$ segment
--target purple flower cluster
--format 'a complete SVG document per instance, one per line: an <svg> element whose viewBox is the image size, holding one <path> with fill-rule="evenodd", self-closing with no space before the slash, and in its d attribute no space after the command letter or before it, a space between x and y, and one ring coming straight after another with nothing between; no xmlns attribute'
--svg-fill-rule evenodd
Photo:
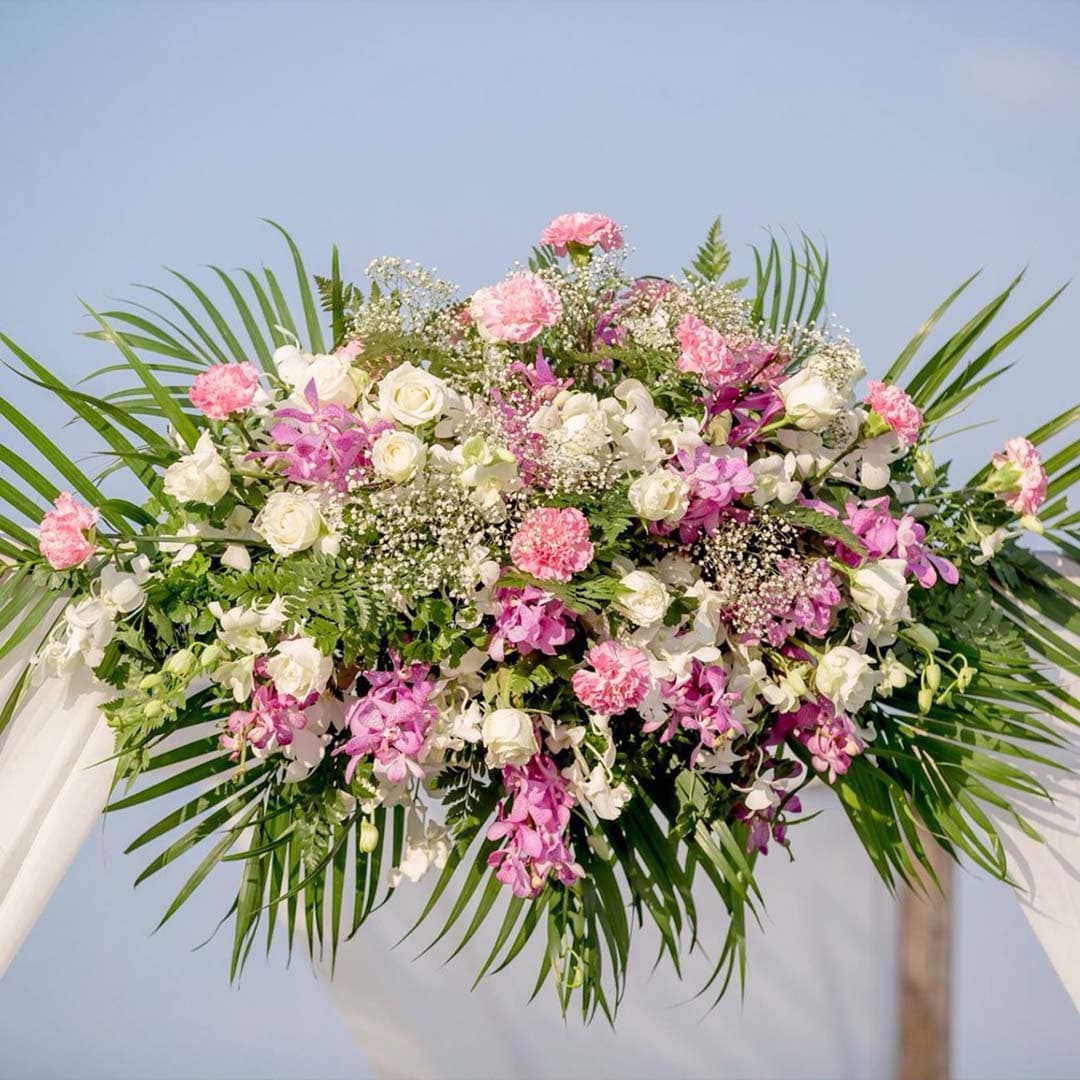
<svg viewBox="0 0 1080 1080"><path fill-rule="evenodd" d="M354 702L345 719L353 736L336 753L345 753L350 757L345 780L351 779L361 757L370 755L375 758L374 772L389 783L398 783L408 775L422 777L423 773L418 761L431 725L439 713L431 699L435 691L435 682L430 677L430 666L416 662L403 669L397 656L392 654L393 670L374 670L363 673L369 689Z"/></svg>
<svg viewBox="0 0 1080 1080"><path fill-rule="evenodd" d="M642 730L648 733L663 727L659 740L662 744L669 741L679 728L698 733L699 742L689 757L692 769L702 749L712 749L721 737L733 730L743 735L745 728L733 717L731 705L738 700L738 695L727 691L725 670L719 665L709 665L695 658L688 678L680 682L669 680L661 684L661 694L670 711L667 721L652 719L646 721Z"/></svg>
<svg viewBox="0 0 1080 1080"><path fill-rule="evenodd" d="M497 610L493 635L488 647L489 654L496 662L503 662L507 649L515 649L522 655L527 655L535 650L547 656L555 656L558 648L571 640L575 631L571 623L576 620L576 615L550 594L535 586L530 585L523 588L504 587L497 590L494 597Z"/></svg>
<svg viewBox="0 0 1080 1080"><path fill-rule="evenodd" d="M226 720L226 730L220 738L222 748L228 750L232 759L237 760L247 744L259 752L274 746L280 747L289 745L293 740L293 733L306 725L305 710L317 702L320 695L313 693L301 701L287 694L280 694L267 674L265 658L259 658L254 664L254 675L259 681L253 692L247 710L234 710Z"/></svg>
<svg viewBox="0 0 1080 1080"><path fill-rule="evenodd" d="M274 463L284 463L283 477L293 482L306 484L331 483L339 490L344 490L351 472L370 464L369 450L381 432L392 429L393 425L383 420L368 426L354 413L336 403L319 403L312 382L304 392L310 408L288 407L277 411L269 435L274 442L286 449L248 455Z"/></svg>
<svg viewBox="0 0 1080 1080"><path fill-rule="evenodd" d="M525 766L508 766L503 771L504 784L511 800L497 807L497 820L487 829L488 840L506 839L506 845L488 856L488 865L495 868L497 880L511 887L516 896L529 899L539 894L549 874L553 874L567 886L584 873L574 861L565 837L574 800L554 761L543 754L535 754Z"/></svg>
<svg viewBox="0 0 1080 1080"><path fill-rule="evenodd" d="M834 783L837 776L846 773L854 757L861 753L864 747L852 719L843 713L837 713L832 703L822 695L815 701L804 701L796 712L779 714L773 735L778 740L792 733L811 754L813 767L820 772L827 772L829 782Z"/></svg>
<svg viewBox="0 0 1080 1080"><path fill-rule="evenodd" d="M960 573L951 561L933 553L925 543L926 529L909 514L895 519L889 511L890 500L887 495L866 501L862 506L852 500L847 503L845 523L862 539L869 559L902 558L907 562L907 572L913 575L923 588L931 588L939 579L951 585L958 583ZM850 565L858 566L862 560L859 555L843 545L837 545L837 556Z"/></svg>
<svg viewBox="0 0 1080 1080"><path fill-rule="evenodd" d="M670 470L687 484L689 496L689 507L678 525L680 540L684 543L692 543L703 531L711 535L719 524L721 512L744 494L753 490L756 482L743 453L717 451L704 444L691 449L681 449L674 459L674 467Z"/></svg>

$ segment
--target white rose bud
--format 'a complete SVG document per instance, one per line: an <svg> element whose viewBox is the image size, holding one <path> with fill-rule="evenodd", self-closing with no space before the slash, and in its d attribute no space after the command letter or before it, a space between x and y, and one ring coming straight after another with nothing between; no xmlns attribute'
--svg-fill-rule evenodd
<svg viewBox="0 0 1080 1080"><path fill-rule="evenodd" d="M823 654L816 669L814 682L817 690L829 698L840 712L857 713L869 700L878 682L878 675L872 670L871 662L866 656L847 646L836 646Z"/></svg>
<svg viewBox="0 0 1080 1080"><path fill-rule="evenodd" d="M627 592L620 593L614 605L633 622L641 626L649 626L660 622L666 613L670 603L669 594L663 583L648 571L634 570L624 576L620 583Z"/></svg>
<svg viewBox="0 0 1080 1080"><path fill-rule="evenodd" d="M840 392L821 376L807 369L803 369L779 385L778 390L784 403L787 416L799 429L815 431L825 428L837 417L844 407L845 401Z"/></svg>
<svg viewBox="0 0 1080 1080"><path fill-rule="evenodd" d="M422 466L426 456L426 448L423 442L412 433L396 431L387 431L378 437L372 447L371 455L372 465L377 476L395 483L403 483L413 478Z"/></svg>
<svg viewBox="0 0 1080 1080"><path fill-rule="evenodd" d="M310 638L301 637L280 642L266 664L266 669L278 692L289 695L300 701L324 689L333 671L333 662L331 658L324 656Z"/></svg>
<svg viewBox="0 0 1080 1080"><path fill-rule="evenodd" d="M395 421L409 427L416 427L435 419L444 413L447 401L447 391L444 383L426 371L406 362L386 374L379 382L379 407L381 412Z"/></svg>
<svg viewBox="0 0 1080 1080"><path fill-rule="evenodd" d="M231 476L225 461L214 446L209 432L205 431L200 436L192 453L183 457L168 467L164 475L164 489L167 494L181 502L195 502L214 505L227 493L231 485Z"/></svg>
<svg viewBox="0 0 1080 1080"><path fill-rule="evenodd" d="M679 477L666 469L640 476L634 480L629 489L629 501L640 517L650 521L663 521L668 524L675 524L684 516L688 507L688 485Z"/></svg>
<svg viewBox="0 0 1080 1080"><path fill-rule="evenodd" d="M351 362L347 357L328 354L305 354L294 346L289 345L279 348L274 355L274 361L280 375L298 397L303 397L308 385L314 381L316 395L321 403L333 403L349 409L357 402L362 377L355 372Z"/></svg>
<svg viewBox="0 0 1080 1080"><path fill-rule="evenodd" d="M890 630L909 615L908 594L910 586L905 577L906 561L902 559L882 559L865 566L855 572L851 586L851 597L854 602L866 615L872 631Z"/></svg>
<svg viewBox="0 0 1080 1080"><path fill-rule="evenodd" d="M315 544L323 530L323 520L317 503L305 495L292 492L276 492L271 495L255 520L253 527L258 534L265 538L275 552L280 555L290 555L309 548Z"/></svg>
<svg viewBox="0 0 1080 1080"><path fill-rule="evenodd" d="M487 760L489 767L501 767L509 765L524 765L539 751L532 718L526 711L512 708L503 708L488 712L484 719L482 727L482 739L488 751Z"/></svg>

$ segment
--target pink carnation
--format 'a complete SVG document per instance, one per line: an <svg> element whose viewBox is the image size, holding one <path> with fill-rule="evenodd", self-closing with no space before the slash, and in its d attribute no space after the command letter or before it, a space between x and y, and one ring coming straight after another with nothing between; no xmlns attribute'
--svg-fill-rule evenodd
<svg viewBox="0 0 1080 1080"><path fill-rule="evenodd" d="M908 394L900 387L872 380L868 384L867 404L888 426L897 436L901 446L908 447L916 443L923 420L922 414Z"/></svg>
<svg viewBox="0 0 1080 1080"><path fill-rule="evenodd" d="M535 273L523 272L512 276L494 286L480 289L473 295L471 311L482 337L495 341L522 343L532 340L544 329L557 323L562 314L562 303L558 293Z"/></svg>
<svg viewBox="0 0 1080 1080"><path fill-rule="evenodd" d="M723 335L692 314L685 314L674 329L681 351L676 365L679 371L698 374L706 381L720 383L731 381L738 371L738 357L728 346Z"/></svg>
<svg viewBox="0 0 1080 1080"><path fill-rule="evenodd" d="M69 569L81 565L95 553L96 547L84 534L98 522L99 512L76 502L70 493L62 492L55 499L54 508L46 513L41 523L39 533L39 550L51 566L58 570Z"/></svg>
<svg viewBox="0 0 1080 1080"><path fill-rule="evenodd" d="M232 414L249 408L253 402L259 379L259 372L250 362L215 365L198 375L188 395L193 405L210 418L218 420L225 420Z"/></svg>
<svg viewBox="0 0 1080 1080"><path fill-rule="evenodd" d="M511 559L517 568L542 580L569 581L573 574L583 570L593 558L594 549L589 539L589 525L584 515L575 508L560 509L545 507L531 510L527 513L513 536L510 547Z"/></svg>
<svg viewBox="0 0 1080 1080"><path fill-rule="evenodd" d="M1033 515L1046 499L1048 479L1039 452L1027 438L1017 437L1007 441L1003 452L994 454L993 459L997 483L994 488L1002 502L1019 515Z"/></svg>
<svg viewBox="0 0 1080 1080"><path fill-rule="evenodd" d="M552 247L557 255L566 256L570 244L588 248L598 245L605 251L622 248L623 242L619 228L613 220L601 214L581 212L559 215L544 229L540 237L541 243Z"/></svg>
<svg viewBox="0 0 1080 1080"><path fill-rule="evenodd" d="M639 649L612 641L607 641L593 647L585 657L593 670L581 669L572 676L572 686L581 703L601 717L618 715L640 704L646 695L649 684L649 662L647 656Z"/></svg>

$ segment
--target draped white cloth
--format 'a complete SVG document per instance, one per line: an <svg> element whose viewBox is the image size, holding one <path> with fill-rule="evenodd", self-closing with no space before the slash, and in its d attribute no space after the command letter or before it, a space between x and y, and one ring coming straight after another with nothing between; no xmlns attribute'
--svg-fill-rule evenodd
<svg viewBox="0 0 1080 1080"><path fill-rule="evenodd" d="M468 994L471 976L484 957L474 943L446 969L430 954L413 963L423 932L393 950L426 890L406 886L340 953L331 992L379 1080L473 1077L617 1076L622 1077L855 1077L885 1074L893 1049L892 960L880 960L896 914L842 820L831 830L827 816L800 832L794 866L779 851L764 861L761 874L769 903L764 934L751 927L750 985L744 1007L734 993L705 1021L703 1003L677 1007L695 991L710 967L702 958L688 964L683 984L671 975L665 960L653 974L646 932L637 942L616 1034L601 1021L586 1029L572 1018L564 1028L550 993L526 1005L536 967L527 954ZM98 712L105 695L83 674L34 688L0 740L0 976L23 941L101 810L111 780L111 737ZM1055 797L1052 806L1033 799L1021 808L1047 841L1035 842L1008 820L1000 820L1023 909L1076 1006L1080 1010L1080 776L1047 770L1040 777ZM0 664L0 701L18 678L36 643L32 639ZM705 895L699 899L705 940L714 945L726 920ZM1060 673L1075 698L1080 679ZM715 1041L717 1033L739 1030L739 1040ZM558 1031L559 1055L548 1054L548 1040ZM1058 563L1080 583L1080 567ZM821 1052L807 1057L810 1034ZM1080 734L1069 732L1079 753Z"/></svg>
<svg viewBox="0 0 1080 1080"><path fill-rule="evenodd" d="M112 736L98 709L109 695L96 687L89 672L84 668L70 678L49 680L28 691L23 704L0 738L0 976L6 969L74 857L105 802L112 775L111 766L98 764L113 753ZM0 702L6 701L38 643L33 636L5 658L0 676Z"/></svg>

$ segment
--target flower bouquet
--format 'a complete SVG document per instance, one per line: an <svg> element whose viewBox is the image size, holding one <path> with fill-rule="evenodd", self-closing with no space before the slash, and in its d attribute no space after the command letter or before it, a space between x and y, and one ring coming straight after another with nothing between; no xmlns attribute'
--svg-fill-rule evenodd
<svg viewBox="0 0 1080 1080"><path fill-rule="evenodd" d="M652 921L673 964L698 941L695 891L715 889L729 913L710 986L720 994L744 968L748 920L762 905L754 862L774 850L796 851L802 789L817 781L832 790L887 885L931 876L927 842L1005 878L1009 869L989 811L1010 812L1009 790L1045 795L1025 767L1051 761L1076 704L1042 672L1046 663L1080 670L1080 654L1061 634L1080 627L1079 590L1017 543L1026 530L1077 556L1080 515L1065 508L1080 440L1043 458L1041 448L1080 419L1076 406L994 454L974 478L953 486L931 449L980 388L1003 373L998 357L1055 298L992 341L982 341L1016 281L920 360L929 336L971 281L946 298L879 380L866 383L858 349L825 320L826 257L812 241L755 251L752 278L732 281L718 221L679 278L628 275L620 228L602 215L573 213L551 221L526 264L467 298L423 267L392 258L374 260L362 285L342 279L336 248L328 276L310 279L291 238L299 320L274 272L215 275L232 320L200 285L177 274L190 299L160 293L169 315L136 305L98 315L90 335L114 346L124 386L96 396L71 386L3 336L16 368L96 431L113 459L99 478L86 474L27 417L0 399L0 414L41 460L0 445L9 480L0 478L0 656L55 619L0 717L6 723L25 684L85 665L115 692L103 709L117 741L112 811L193 789L129 847L161 846L139 880L206 846L165 920L221 862L237 871L232 971L240 969L260 929L305 927L308 948L335 950L401 882L434 873L424 921L444 893L454 900L438 936L464 945L492 920L485 973L509 964L536 933L543 940L541 976L586 1015L613 1015L622 992L633 928Z"/></svg>

